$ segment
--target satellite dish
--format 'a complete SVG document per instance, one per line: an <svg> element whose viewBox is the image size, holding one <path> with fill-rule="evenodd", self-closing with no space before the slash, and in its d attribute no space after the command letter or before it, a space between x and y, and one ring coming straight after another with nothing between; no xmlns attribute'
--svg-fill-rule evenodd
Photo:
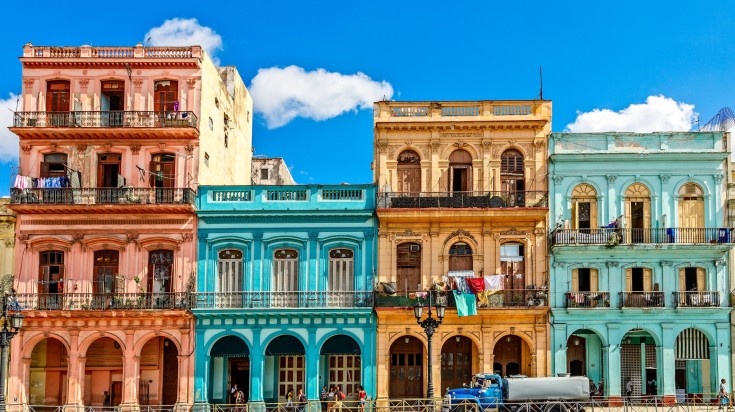
<svg viewBox="0 0 735 412"><path fill-rule="evenodd" d="M492 196L489 200L489 207L494 208L500 208L504 206L504 202L502 198L499 196Z"/></svg>
<svg viewBox="0 0 735 412"><path fill-rule="evenodd" d="M396 293L397 292L395 283L391 283L381 282L383 289L383 293L390 295L392 295Z"/></svg>

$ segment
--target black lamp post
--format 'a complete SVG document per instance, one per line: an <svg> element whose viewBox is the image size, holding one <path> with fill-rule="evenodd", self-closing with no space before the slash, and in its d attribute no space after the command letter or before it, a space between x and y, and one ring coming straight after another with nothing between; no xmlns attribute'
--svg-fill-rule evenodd
<svg viewBox="0 0 735 412"><path fill-rule="evenodd" d="M434 399L433 373L432 370L432 337L435 331L442 322L445 314L445 305L437 303L436 302L432 305L432 299L435 292L430 290L428 298L428 307L427 318L422 320L422 316L423 306L419 303L414 306L414 314L418 324L420 326L424 329L427 337L428 359L427 396L430 400ZM432 307L433 305L436 311L436 319L432 315Z"/></svg>
<svg viewBox="0 0 735 412"><path fill-rule="evenodd" d="M4 293L2 301L2 311L0 319L0 406L0 412L5 412L6 408L5 393L5 385L7 377L8 348L10 344L11 339L19 332L22 327L23 321L23 315L19 313L9 313L8 309L8 304L11 299L10 295Z"/></svg>

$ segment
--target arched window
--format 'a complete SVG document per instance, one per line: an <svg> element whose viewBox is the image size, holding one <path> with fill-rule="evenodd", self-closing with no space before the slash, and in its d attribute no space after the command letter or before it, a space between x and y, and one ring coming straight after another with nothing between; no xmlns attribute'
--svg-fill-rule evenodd
<svg viewBox="0 0 735 412"><path fill-rule="evenodd" d="M242 291L243 252L236 249L226 249L219 251L218 256L217 288L217 292L227 293L238 292Z"/></svg>
<svg viewBox="0 0 735 412"><path fill-rule="evenodd" d="M414 150L405 150L398 155L397 176L397 192L416 195L421 192L421 174L420 157Z"/></svg>
<svg viewBox="0 0 735 412"><path fill-rule="evenodd" d="M473 271L473 259L472 255L473 253L471 248L467 243L461 242L457 242L450 247L449 254L449 271Z"/></svg>
<svg viewBox="0 0 735 412"><path fill-rule="evenodd" d="M354 291L354 253L351 249L339 248L329 250L329 256L328 291Z"/></svg>
<svg viewBox="0 0 735 412"><path fill-rule="evenodd" d="M587 184L580 184L575 187L572 193L572 219L573 229L588 233L592 228L598 227L597 216L597 195L595 189L591 186Z"/></svg>
<svg viewBox="0 0 735 412"><path fill-rule="evenodd" d="M634 183L627 188L626 193L625 209L626 219L626 228L630 229L629 239L625 241L636 243L646 242L650 237L646 230L650 227L650 192L645 185L638 183Z"/></svg>
<svg viewBox="0 0 735 412"><path fill-rule="evenodd" d="M291 249L279 249L274 252L272 290L275 291L293 292L299 290L298 279L298 251Z"/></svg>
<svg viewBox="0 0 735 412"><path fill-rule="evenodd" d="M678 205L679 219L679 228L700 229L705 227L704 204L704 193L700 186L693 183L689 183L681 187L679 191Z"/></svg>
<svg viewBox="0 0 735 412"><path fill-rule="evenodd" d="M513 290L516 289L525 289L525 272L524 249L524 245L517 243L506 243L501 245L501 251L500 255L501 265L501 274L505 274L505 289Z"/></svg>
<svg viewBox="0 0 735 412"><path fill-rule="evenodd" d="M501 156L501 169L500 173L501 183L501 190L505 193L508 198L506 204L510 206L525 206L525 199L522 192L526 191L525 190L524 161L523 156L518 150L512 149L507 149Z"/></svg>
<svg viewBox="0 0 735 412"><path fill-rule="evenodd" d="M449 158L450 166L450 174L449 176L451 192L467 192L472 191L472 157L467 151L460 149L453 151Z"/></svg>

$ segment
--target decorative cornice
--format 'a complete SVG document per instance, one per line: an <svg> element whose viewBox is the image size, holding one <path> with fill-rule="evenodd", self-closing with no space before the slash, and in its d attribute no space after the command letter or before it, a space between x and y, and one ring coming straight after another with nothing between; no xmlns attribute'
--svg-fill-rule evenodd
<svg viewBox="0 0 735 412"><path fill-rule="evenodd" d="M25 154L29 154L30 153L32 149L32 145L21 145L21 149Z"/></svg>
<svg viewBox="0 0 735 412"><path fill-rule="evenodd" d="M460 240L461 240L465 237L472 239L473 242L477 243L477 242L473 235L469 232L462 229L455 230L457 231L451 233L445 240L443 244L446 246L447 243L452 239L456 237Z"/></svg>
<svg viewBox="0 0 735 412"><path fill-rule="evenodd" d="M561 184L563 182L564 178L564 176L556 175L552 177L554 178L553 179L555 183L556 184Z"/></svg>
<svg viewBox="0 0 735 412"><path fill-rule="evenodd" d="M187 153L187 154L191 155L193 153L195 146L193 145L187 145L183 147Z"/></svg>
<svg viewBox="0 0 735 412"><path fill-rule="evenodd" d="M252 233L253 240L259 241L263 239L264 234L261 232L256 232Z"/></svg>
<svg viewBox="0 0 735 412"><path fill-rule="evenodd" d="M377 142L377 146L379 150L381 153L385 153L388 147L388 141L384 140L380 140Z"/></svg>
<svg viewBox="0 0 735 412"><path fill-rule="evenodd" d="M141 146L139 145L132 145L131 144L130 149L133 155L138 155L141 148Z"/></svg>
<svg viewBox="0 0 735 412"><path fill-rule="evenodd" d="M315 231L312 231L308 233L308 236L310 240L317 240L319 236L319 232Z"/></svg>
<svg viewBox="0 0 735 412"><path fill-rule="evenodd" d="M407 229L403 232L395 233L395 236L398 237L414 237L421 236L421 234L413 231L412 229Z"/></svg>
<svg viewBox="0 0 735 412"><path fill-rule="evenodd" d="M618 267L619 266L619 262L615 261L607 261L606 264L608 268L614 267Z"/></svg>
<svg viewBox="0 0 735 412"><path fill-rule="evenodd" d="M606 176L609 184L610 183L611 184L615 182L617 178L617 175L613 175L611 174Z"/></svg>
<svg viewBox="0 0 735 412"><path fill-rule="evenodd" d="M723 182L721 181L724 179L724 175L722 174L717 174L713 176L715 177L714 178L717 183Z"/></svg>
<svg viewBox="0 0 735 412"><path fill-rule="evenodd" d="M664 183L668 183L669 179L670 181L671 175L669 174L662 174L661 176L660 174L661 181Z"/></svg>

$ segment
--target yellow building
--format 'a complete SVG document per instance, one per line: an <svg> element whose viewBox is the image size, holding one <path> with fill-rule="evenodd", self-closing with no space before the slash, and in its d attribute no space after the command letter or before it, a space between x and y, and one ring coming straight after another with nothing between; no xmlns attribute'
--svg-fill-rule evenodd
<svg viewBox="0 0 735 412"><path fill-rule="evenodd" d="M0 198L0 279L4 276L13 274L14 251L15 241L15 214L7 207L9 203L9 198Z"/></svg>
<svg viewBox="0 0 735 412"><path fill-rule="evenodd" d="M427 378L427 340L423 330L417 324L412 307L423 295L424 291L445 280L462 282L467 275L484 280L493 289L477 307L477 315L459 317L453 292L440 292L440 299L448 304L445 318L433 337L433 376L436 396L443 395L447 387L456 387L469 380L473 373L497 371L503 375L545 376L550 373L548 318L548 272L546 236L548 207L546 146L551 127L551 101L522 101L414 102L379 102L374 107L374 177L379 189L377 215L379 219L378 279L384 292L396 291L393 295L382 293L375 298L378 328L377 357L377 397L418 398L426 396Z"/></svg>

